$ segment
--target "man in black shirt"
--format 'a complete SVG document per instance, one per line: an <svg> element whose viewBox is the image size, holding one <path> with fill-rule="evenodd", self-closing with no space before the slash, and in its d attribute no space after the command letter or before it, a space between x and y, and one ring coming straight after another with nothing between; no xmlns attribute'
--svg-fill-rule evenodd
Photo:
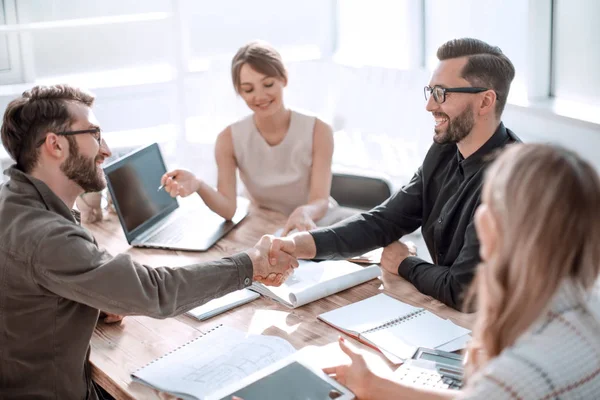
<svg viewBox="0 0 600 400"><path fill-rule="evenodd" d="M439 63L424 91L427 102L426 108L435 119L433 143L423 163L408 184L381 205L369 211L347 219L331 227L298 233L273 243L271 254L274 258L280 249L302 258L325 259L348 258L379 247L385 247L382 259L382 267L389 272L402 276L423 293L431 296L456 309L461 309L464 293L471 282L479 261L479 245L472 218L480 201L483 173L490 154L510 143L521 141L501 123L501 116L515 71L512 63L498 48L476 39L466 38L452 40L442 45L437 52ZM399 238L420 228L434 263L429 263L415 256Z"/></svg>

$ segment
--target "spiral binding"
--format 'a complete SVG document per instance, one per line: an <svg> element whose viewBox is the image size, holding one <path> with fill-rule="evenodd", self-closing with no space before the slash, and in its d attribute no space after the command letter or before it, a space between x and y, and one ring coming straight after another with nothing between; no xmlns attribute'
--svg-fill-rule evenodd
<svg viewBox="0 0 600 400"><path fill-rule="evenodd" d="M185 343L172 350L157 358L149 362L149 363L138 369L131 375L133 375L137 373L143 369L146 368L152 364L178 351L182 348L206 336L217 329L224 326L222 325L224 324L220 324L209 330L197 337L193 339L192 339Z"/></svg>
<svg viewBox="0 0 600 400"><path fill-rule="evenodd" d="M406 315L397 318L391 319L376 327L366 330L360 334L365 334L374 332L388 328L405 322L411 319L413 319L423 314L426 311L423 309L419 309L421 310L414 311Z"/></svg>

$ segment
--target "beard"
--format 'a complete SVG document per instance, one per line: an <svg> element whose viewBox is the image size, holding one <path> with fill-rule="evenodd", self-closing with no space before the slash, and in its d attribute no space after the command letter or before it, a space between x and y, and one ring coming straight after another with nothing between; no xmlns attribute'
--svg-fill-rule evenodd
<svg viewBox="0 0 600 400"><path fill-rule="evenodd" d="M473 128L474 124L474 113L468 106L461 114L453 119L450 119L446 114L440 113L434 113L435 116L442 116L446 118L448 122L446 131L439 131L434 128L435 134L433 139L436 144L458 143L466 137L467 137Z"/></svg>
<svg viewBox="0 0 600 400"><path fill-rule="evenodd" d="M61 171L71 180L80 186L86 192L98 192L102 190L106 187L106 181L103 170L95 162L102 158L99 155L93 159L87 158L79 153L79 148L75 140L69 140L69 157L60 166Z"/></svg>

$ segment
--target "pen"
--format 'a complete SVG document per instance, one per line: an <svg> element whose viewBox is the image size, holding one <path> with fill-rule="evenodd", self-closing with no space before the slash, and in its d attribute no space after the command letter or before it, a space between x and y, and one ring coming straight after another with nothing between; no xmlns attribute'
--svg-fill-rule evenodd
<svg viewBox="0 0 600 400"><path fill-rule="evenodd" d="M164 185L160 185L157 190L157 192L164 188Z"/></svg>

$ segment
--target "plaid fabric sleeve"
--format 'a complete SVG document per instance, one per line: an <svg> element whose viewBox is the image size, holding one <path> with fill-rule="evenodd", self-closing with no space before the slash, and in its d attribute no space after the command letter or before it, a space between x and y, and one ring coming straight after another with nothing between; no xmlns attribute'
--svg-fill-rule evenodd
<svg viewBox="0 0 600 400"><path fill-rule="evenodd" d="M597 336L598 332L590 322L590 317L576 307L559 312L550 311L547 317L536 331L517 341L515 345L507 349L494 359L477 374L467 386L461 399L483 399L487 400L504 399L526 400L583 399L600 399L600 356Z"/></svg>

